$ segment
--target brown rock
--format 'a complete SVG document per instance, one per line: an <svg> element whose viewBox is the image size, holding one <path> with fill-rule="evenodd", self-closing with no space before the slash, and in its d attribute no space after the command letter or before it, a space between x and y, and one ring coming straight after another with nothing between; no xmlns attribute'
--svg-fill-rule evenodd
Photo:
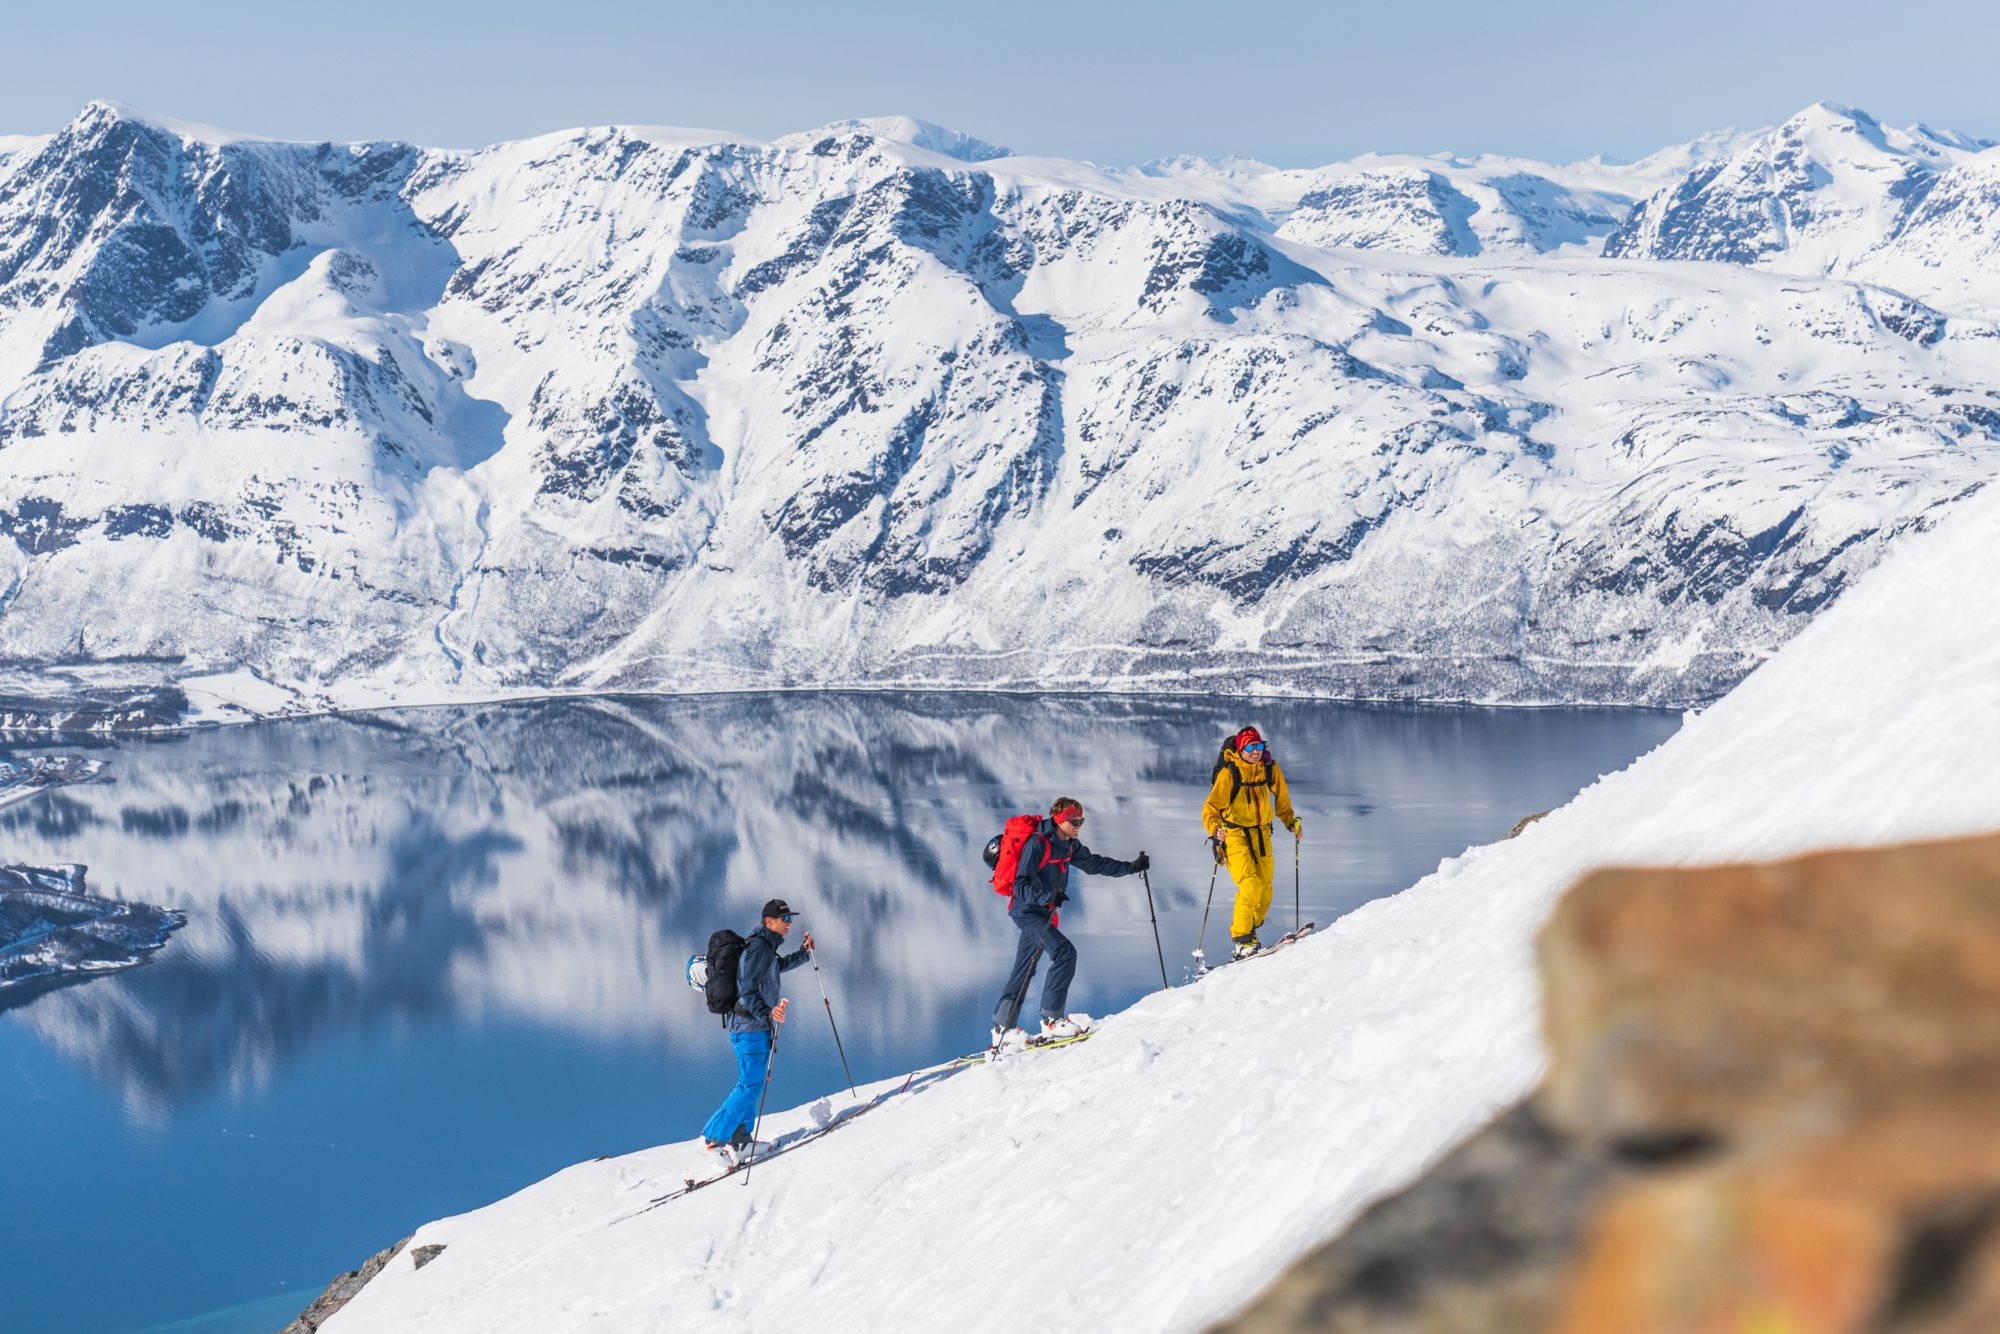
<svg viewBox="0 0 2000 1334"><path fill-rule="evenodd" d="M2000 1220L2000 1128L1988 1099L1919 1098L1840 1131L1773 1154L1740 1156L1622 1187L1610 1194L1598 1212L1556 1330L1561 1334L1691 1334L1744 1330L1819 1332L1879 1330L2000 1331L2000 1254L1996 1254L1994 1223Z"/></svg>
<svg viewBox="0 0 2000 1334"><path fill-rule="evenodd" d="M1991 1085L2000 1066L2000 836L1811 856L1788 862L1694 870L1612 870L1592 874L1569 892L1542 933L1540 944L1551 1071L1538 1100L1551 1118L1581 1133L1612 1137L1722 1128L1732 1137L1834 1126L1915 1081Z"/></svg>
<svg viewBox="0 0 2000 1334"><path fill-rule="evenodd" d="M2000 835L1945 843L1816 855L1782 863L1668 871L1608 871L1589 876L1566 896L1540 938L1551 1071L1542 1089L1451 1154L1414 1186L1368 1210L1340 1237L1298 1263L1228 1329L1244 1334L1326 1330L1363 1334L1964 1334L2000 1330Z"/></svg>

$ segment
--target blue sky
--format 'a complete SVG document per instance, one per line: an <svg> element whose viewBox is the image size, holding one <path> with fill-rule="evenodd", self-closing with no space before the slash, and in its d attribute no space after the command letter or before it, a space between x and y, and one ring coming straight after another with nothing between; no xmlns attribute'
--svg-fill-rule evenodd
<svg viewBox="0 0 2000 1334"><path fill-rule="evenodd" d="M2000 6L1948 0L1794 3L1704 0L1642 5L1556 0L1512 5L1435 0L1420 4L1023 0L1005 6L932 4L569 0L561 5L500 0L358 0L311 6L224 0L101 0L87 9L14 3L0 25L10 57L0 92L0 133L50 132L93 97L112 97L163 115L286 139L398 139L461 148L581 125L615 122L708 126L768 137L850 116L912 114L1024 151L1120 164L1176 153L1255 156L1285 166L1313 165L1367 151L1506 153L1563 161L1601 152L1631 158L1710 129L1770 125L1817 99L1849 102L1899 126L1918 120L2000 140L2000 108L1989 67L2000 42Z"/></svg>

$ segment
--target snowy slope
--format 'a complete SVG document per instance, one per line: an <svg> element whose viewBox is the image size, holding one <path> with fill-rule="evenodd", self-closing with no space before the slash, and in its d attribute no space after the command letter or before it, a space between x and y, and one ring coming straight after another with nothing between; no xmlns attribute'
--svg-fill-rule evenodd
<svg viewBox="0 0 2000 1334"><path fill-rule="evenodd" d="M1626 169L1589 164L1540 176L1511 160L1367 159L1315 174L1196 168L1111 173L1083 163L986 155L991 146L898 117L769 142L668 127L589 128L475 151L255 141L98 102L58 134L10 152L0 173L0 537L0 658L13 668L122 671L129 686L182 680L249 713L558 690L677 690L821 684L1248 689L1513 701L1693 701L1719 694L1808 621L1902 534L1925 528L1988 480L2000 458L2000 323L1943 312L1884 289L1712 264L1608 262L1572 251L1608 229L1617 172L1668 173L1709 147ZM1442 255L1344 248L1369 237Z"/></svg>
<svg viewBox="0 0 2000 1334"><path fill-rule="evenodd" d="M640 1205L704 1169L690 1142L578 1166L483 1210L425 1225L413 1242L449 1248L421 1273L400 1258L327 1325L329 1334L671 1329L766 1330L804 1321L821 1330L1193 1330L1239 1306L1292 1259L1533 1083L1540 1065L1531 936L1558 893L1584 870L1611 862L1695 863L1988 830L2000 823L1991 772L2000 726L2000 494L1986 494L1935 532L1917 537L1735 691L1626 771L1607 778L1514 840L1471 850L1399 896L1370 904L1289 953L1141 1001L1083 1046L921 1084L850 1126L753 1174L633 1216ZM771 1118L788 1135L848 1103L844 1095Z"/></svg>

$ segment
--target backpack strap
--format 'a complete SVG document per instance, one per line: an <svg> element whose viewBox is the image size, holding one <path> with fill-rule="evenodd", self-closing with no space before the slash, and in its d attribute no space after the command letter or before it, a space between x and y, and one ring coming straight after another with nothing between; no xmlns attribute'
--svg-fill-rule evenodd
<svg viewBox="0 0 2000 1334"><path fill-rule="evenodd" d="M1233 804L1243 787L1243 781L1240 769L1235 763L1227 758L1226 754L1218 758L1211 777L1218 776L1226 767L1231 777L1231 792L1227 804Z"/></svg>

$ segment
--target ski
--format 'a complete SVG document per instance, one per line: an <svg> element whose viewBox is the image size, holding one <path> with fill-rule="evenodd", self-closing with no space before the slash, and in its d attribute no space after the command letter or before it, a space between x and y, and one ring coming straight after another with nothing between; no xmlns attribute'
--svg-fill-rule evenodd
<svg viewBox="0 0 2000 1334"><path fill-rule="evenodd" d="M827 1124L803 1133L790 1141L780 1140L770 1151L734 1164L711 1176L703 1179L686 1178L682 1187L650 1200L644 1207L612 1221L621 1222L723 1180L748 1167L783 1155L812 1142L850 1123L858 1117L880 1105L891 1095L884 1092L859 1107L842 1112Z"/></svg>
<svg viewBox="0 0 2000 1334"><path fill-rule="evenodd" d="M1035 1052L1050 1050L1076 1044L1086 1040L1097 1030L1091 1029L1068 1037L1056 1038L1032 1037L1017 1046L1005 1049L1009 1051ZM952 1066L983 1063L995 1055L996 1049L991 1047L982 1051L958 1059Z"/></svg>
<svg viewBox="0 0 2000 1334"><path fill-rule="evenodd" d="M1276 942L1240 959L1230 959L1214 965L1203 964L1190 980L1194 982L1229 965L1268 957L1311 934L1316 927L1316 922L1306 922L1294 932L1288 932Z"/></svg>
<svg viewBox="0 0 2000 1334"><path fill-rule="evenodd" d="M749 1158L704 1178L683 1178L680 1187L647 1201L645 1206L611 1219L614 1224L645 1214L692 1194L704 1186L711 1186L755 1164L784 1156L838 1130L865 1112L870 1112L897 1094L910 1091L910 1083L944 1074L947 1078L961 1066L981 1066L995 1053L987 1049L947 1063L914 1072L894 1094L878 1094L860 1106L841 1112L833 1120L788 1140L781 1138L768 1154ZM1088 1028L1071 1038L1029 1038L1017 1050L1024 1052L1046 1052L1081 1042L1096 1032L1096 1028Z"/></svg>

